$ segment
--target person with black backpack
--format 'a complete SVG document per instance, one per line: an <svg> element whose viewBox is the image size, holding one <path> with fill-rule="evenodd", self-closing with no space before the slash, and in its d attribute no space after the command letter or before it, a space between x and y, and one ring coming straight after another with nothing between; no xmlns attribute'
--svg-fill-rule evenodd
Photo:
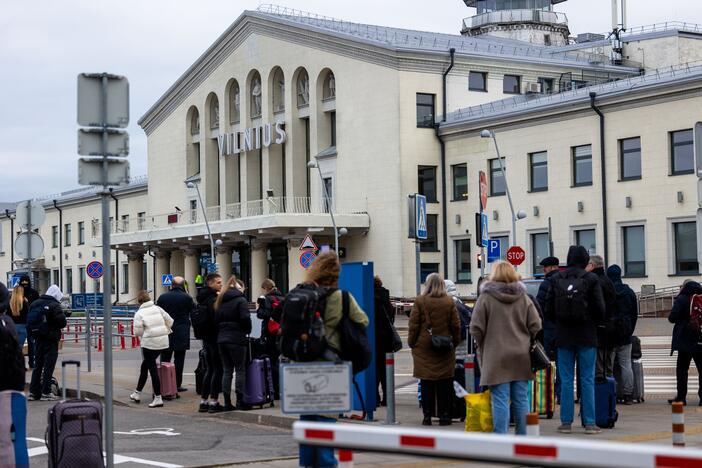
<svg viewBox="0 0 702 468"><path fill-rule="evenodd" d="M394 310L390 302L390 292L383 286L383 282L379 276L375 276L374 281L374 301L375 319L374 324L376 349L375 362L376 384L376 401L378 406L387 406L386 358L386 353L391 353L396 352L395 347ZM382 400L378 390L379 386L382 390Z"/></svg>
<svg viewBox="0 0 702 468"><path fill-rule="evenodd" d="M615 368L619 370L615 375L620 376L617 385L621 387L621 391L617 390L621 396L622 403L629 405L633 403L634 381L635 383L634 370L632 364L632 359L640 359L640 356L634 357L632 351L632 340L638 317L638 302L635 292L626 284L622 282L622 269L617 265L611 265L607 270L607 275L614 285L617 301L617 312L614 319L614 324L616 332L615 339Z"/></svg>
<svg viewBox="0 0 702 468"><path fill-rule="evenodd" d="M48 288L46 293L33 302L30 307L27 322L31 335L35 338L36 350L36 360L31 379L28 398L31 402L35 400L50 401L56 400L57 396L51 393L51 382L58 355L58 348L62 330L67 324L66 316L60 302L64 295L57 285L53 285Z"/></svg>
<svg viewBox="0 0 702 468"><path fill-rule="evenodd" d="M281 351L284 356L294 361L306 362L311 361L351 361L354 375L370 365L371 355L365 330L369 323L368 317L349 292L340 290L338 286L341 265L335 251L321 253L307 270L305 283L300 284L288 293L285 300L281 322ZM333 448L316 448L300 445L299 454L299 466L337 467L338 462L335 457ZM337 419L332 415L302 415L301 420L333 423Z"/></svg>
<svg viewBox="0 0 702 468"><path fill-rule="evenodd" d="M700 400L699 405L702 406L702 330L700 329L702 318L702 285L696 281L686 280L679 294L675 299L668 318L669 322L674 324L672 337L671 356L674 351L678 351L676 369L677 393L673 399L668 400L669 403L680 402L686 405L686 399L688 388L688 375L690 363L694 360L698 372L699 384L698 392Z"/></svg>
<svg viewBox="0 0 702 468"><path fill-rule="evenodd" d="M595 423L595 369L597 353L597 326L604 321L605 307L602 289L595 274L584 271L591 257L583 246L570 246L567 257L567 270L560 272L553 276L546 300L546 317L555 324L557 355L557 369L561 384L560 392L561 424L557 431L561 433L571 433L574 416L574 375L576 359L581 385L581 411L586 434L596 434L600 432Z"/></svg>
<svg viewBox="0 0 702 468"><path fill-rule="evenodd" d="M598 327L597 332L597 340L598 348L595 377L597 381L603 381L608 377L613 377L614 373L614 369L615 349L617 345L617 331L616 327L617 305L617 294L613 283L607 276L605 270L605 266L603 257L599 255L592 255L585 270L596 275L602 290L605 307L605 317L603 322Z"/></svg>
<svg viewBox="0 0 702 468"><path fill-rule="evenodd" d="M216 273L212 273L207 275L204 281L205 285L198 290L197 300L197 306L191 315L191 321L196 338L202 339L205 361L205 369L200 394L201 398L198 411L202 413L214 413L221 412L223 408L219 403L218 399L221 388L223 373L222 361L217 342L218 332L215 320L215 311L214 306L222 287L222 276Z"/></svg>
<svg viewBox="0 0 702 468"><path fill-rule="evenodd" d="M267 278L262 282L261 287L263 295L258 298L257 303L257 317L262 320L262 327L261 336L266 356L270 359L275 400L280 400L279 373L279 357L278 340L281 333L280 324L282 315L284 296L278 289L274 281Z"/></svg>

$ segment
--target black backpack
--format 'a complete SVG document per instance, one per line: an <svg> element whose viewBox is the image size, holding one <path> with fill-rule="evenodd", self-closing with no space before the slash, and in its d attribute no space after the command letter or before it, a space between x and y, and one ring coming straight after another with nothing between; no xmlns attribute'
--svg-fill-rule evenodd
<svg viewBox="0 0 702 468"><path fill-rule="evenodd" d="M365 326L352 320L349 313L350 309L350 294L346 291L342 291L342 318L338 326L337 330L339 334L341 343L341 348L338 352L339 357L345 361L351 361L354 375L364 370L369 366L372 359L372 352L367 335Z"/></svg>
<svg viewBox="0 0 702 468"><path fill-rule="evenodd" d="M191 313L190 317L195 337L198 339L205 339L208 331L213 327L213 318L207 305L208 304L198 304Z"/></svg>
<svg viewBox="0 0 702 468"><path fill-rule="evenodd" d="M325 329L323 320L327 297L330 292L327 288L323 288L310 284L300 284L288 293L283 304L281 320L281 331L280 350L282 355L294 361L304 362L313 361L319 359L328 347L325 335Z"/></svg>
<svg viewBox="0 0 702 468"><path fill-rule="evenodd" d="M46 313L49 309L49 305L43 305L43 301L35 301L30 307L27 318L27 328L29 336L45 336L48 332L48 322Z"/></svg>
<svg viewBox="0 0 702 468"><path fill-rule="evenodd" d="M588 273L583 270L573 274L567 273L563 276L553 278L552 283L552 288L555 301L555 310L556 320L575 325L581 324L587 321L589 315L588 310L588 298L589 286L585 277Z"/></svg>

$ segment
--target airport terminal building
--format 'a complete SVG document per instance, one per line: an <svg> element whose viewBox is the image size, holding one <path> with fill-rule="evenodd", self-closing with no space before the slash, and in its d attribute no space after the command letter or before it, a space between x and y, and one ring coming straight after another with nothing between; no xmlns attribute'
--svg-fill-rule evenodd
<svg viewBox="0 0 702 468"><path fill-rule="evenodd" d="M114 190L112 260L119 277L114 300L130 301L143 286L161 293L162 274L184 275L190 283L205 270L213 240L219 240L215 255L220 273L236 273L257 292L262 279L272 277L285 291L303 278L299 247L308 233L319 247L335 244L330 210L345 233L340 239L345 261L371 261L393 295L411 297L415 290L415 244L408 236L408 194L421 193L427 197L429 239L421 244L420 267L422 278L435 270L458 283L462 294L474 293L478 273L474 215L479 208L478 172L488 173L490 194L488 206L490 236L506 238L512 222L492 142L479 136L486 127L494 132L507 168L507 179L515 204L529 215L517 223L517 241L528 253L520 272L526 276L539 275L538 262L548 250L548 222L551 218L554 254L563 257L569 243L579 243L623 265L633 287L650 284L662 287L679 283L678 275L698 276L695 220L697 205L691 130L701 117L702 69L693 62L702 59L702 28L690 24L669 24L618 33L618 40L590 34L572 38L565 15L552 10L557 0L515 0L507 11L485 0L467 0L478 14L463 21L460 34L433 33L353 23L273 6L244 12L138 121L148 136L148 178ZM100 245L99 200L90 189L43 199L48 215L42 234L46 245L44 258L34 265L41 283L60 282L65 291L82 291L84 266ZM12 240L16 234L11 209L0 215L0 270L13 271ZM66 245L66 235L84 231L84 243ZM53 244L54 232L65 237Z"/></svg>

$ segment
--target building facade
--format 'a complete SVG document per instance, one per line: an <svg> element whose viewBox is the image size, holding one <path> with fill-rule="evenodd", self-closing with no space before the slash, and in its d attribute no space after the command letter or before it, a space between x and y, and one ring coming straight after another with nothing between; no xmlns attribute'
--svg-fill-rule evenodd
<svg viewBox="0 0 702 468"><path fill-rule="evenodd" d="M638 79L650 83L655 72L640 78L644 64L629 61L613 64L603 47L542 38L543 34L567 34L567 19L552 24L552 0L536 8L526 0L527 9L542 12L526 21L514 13L510 28L487 27L503 20L489 16L464 20L463 34L452 35L357 24L274 6L244 12L138 121L148 136L148 184L138 188L128 223L115 230L111 241L122 276L128 279L127 300L134 298L139 284L162 293L161 275L184 275L189 282L203 272L213 249L219 272L243 277L256 295L262 279L271 276L285 291L303 279L299 244L309 234L320 247L334 245L333 219L345 234L339 238L347 261L371 261L394 296L413 296L416 285L415 243L408 238L407 196L419 192L427 196L429 239L421 244L420 263L422 278L435 270L458 282L462 293L473 293L477 264L473 218L477 206L479 169L496 177L491 146L477 135L484 126L495 131L506 156L508 181L522 208L531 206L528 219L518 224L518 239L530 255L541 255L544 220L552 217L556 250L571 242L591 242L593 251L603 244L598 185L598 122L594 111L578 100L578 112L569 96L587 97L594 90L607 117L606 145L622 143L627 161L640 149L640 178L617 184L614 165L606 184L612 204L608 211L610 259L619 259L619 233L626 233L629 249L663 239L648 226L659 223L649 205L663 199L647 191L654 178L661 191L684 192L672 219L688 220L695 215L695 191L674 188L681 183L694 184L694 176L660 176L662 163L648 154L661 148L647 117L631 118L646 97L616 84ZM631 35L623 48L666 42L667 57L647 57L645 68L654 68L675 53L682 59L698 53L698 36L681 27L654 34ZM670 133L690 129L695 109L694 101L658 91L650 95L651 104ZM571 144L581 165L590 144L590 186L564 181L570 158L562 156L564 147ZM493 180L494 195L490 201L492 235L508 233L509 217L497 180ZM558 103L550 120L519 112L543 102ZM675 282L649 260L644 269L650 281L662 286ZM528 191L527 170L550 179ZM505 10L478 0L479 16ZM666 82L673 88L696 77L679 73ZM639 226L646 225L643 242L636 229L622 230L619 222ZM667 224L680 236L689 236L690 225ZM10 218L0 215L4 238L11 237ZM607 148L606 166L617 164L616 150ZM88 197L82 202L99 213L98 199ZM685 148L689 133L670 136ZM80 269L70 251L58 256ZM0 256L0 269L13 270L5 258ZM101 243L99 225L95 229L95 246ZM623 211L618 205L623 195L629 202ZM574 202L576 215L564 214ZM464 25L481 23L478 31ZM539 274L529 266L523 273Z"/></svg>

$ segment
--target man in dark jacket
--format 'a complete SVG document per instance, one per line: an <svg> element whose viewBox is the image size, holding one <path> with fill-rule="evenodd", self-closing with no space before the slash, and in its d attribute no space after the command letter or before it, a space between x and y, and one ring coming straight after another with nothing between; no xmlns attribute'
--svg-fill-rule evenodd
<svg viewBox="0 0 702 468"><path fill-rule="evenodd" d="M624 404L628 405L633 402L632 397L634 386L634 377L631 360L632 343L631 339L635 330L638 314L638 304L636 295L630 287L621 281L622 269L617 265L611 265L607 270L607 275L615 286L617 306L614 321L616 332L614 346L619 378L618 386L620 389Z"/></svg>
<svg viewBox="0 0 702 468"><path fill-rule="evenodd" d="M62 329L68 324L60 302L64 295L56 285L51 285L46 293L33 302L28 315L28 325L35 340L36 350L36 359L31 380L28 400L54 401L58 396L51 394L51 382L58 355L58 348Z"/></svg>
<svg viewBox="0 0 702 468"><path fill-rule="evenodd" d="M31 281L29 275L23 275L17 284L24 288L24 296L28 303L28 307L31 307L32 303L39 298L39 293L31 287ZM30 368L35 368L35 340L28 331L27 341L28 345L28 359Z"/></svg>
<svg viewBox="0 0 702 468"><path fill-rule="evenodd" d="M283 305L284 295L278 290L274 280L266 278L261 284L262 296L258 298L257 305L257 317L262 320L262 326L261 335L264 345L266 354L269 358L271 363L274 391L274 399L280 400L279 375L279 362L278 337L281 333L280 327Z"/></svg>
<svg viewBox="0 0 702 468"><path fill-rule="evenodd" d="M250 406L244 402L243 396L246 384L246 355L248 340L247 336L251 333L252 323L247 301L242 290L237 287L236 280L232 277L225 291L221 292L215 306L216 310L215 319L218 330L217 342L219 346L223 367L222 391L224 398L224 411L230 411L234 409L241 410L249 410ZM232 404L231 393L232 377L236 370L235 386L236 408Z"/></svg>
<svg viewBox="0 0 702 468"><path fill-rule="evenodd" d="M581 387L581 410L586 434L595 434L599 432L595 424L594 382L597 351L597 325L603 322L605 309L601 286L596 275L586 272L585 268L589 262L589 254L583 246L570 246L567 258L567 270L553 276L546 300L546 317L555 323L558 362L557 367L561 385L561 425L557 431L563 433L571 433L574 416L574 369L577 358Z"/></svg>
<svg viewBox="0 0 702 468"><path fill-rule="evenodd" d="M158 299L156 304L162 308L173 318L174 322L172 332L169 336L169 349L161 352L161 362L170 362L174 355L174 362L176 373L176 381L179 393L188 390L182 387L182 380L184 365L186 351L190 348L190 316L194 308L194 303L192 297L185 291L185 282L184 278L178 276L173 278L172 286L170 291L161 295Z"/></svg>
<svg viewBox="0 0 702 468"><path fill-rule="evenodd" d="M551 279L558 273L560 261L557 257L550 256L543 259L540 264L544 269L544 278L540 285L536 298L542 313L546 311L546 301L551 284ZM555 332L555 325L548 317L544 317L543 326L544 348L552 361L556 359Z"/></svg>
<svg viewBox="0 0 702 468"><path fill-rule="evenodd" d="M690 320L690 303L693 295L702 294L702 284L691 280L686 280L680 293L676 298L668 318L669 322L674 323L671 354L676 351L678 352L676 368L677 392L676 397L667 401L672 402L682 402L686 404L688 377L690 363L693 359L698 371L699 385L698 394L700 398L700 405L702 405L702 344L697 333L688 327Z"/></svg>
<svg viewBox="0 0 702 468"><path fill-rule="evenodd" d="M602 382L607 377L613 377L615 351L616 343L616 331L614 323L615 317L617 313L617 298L613 282L606 275L604 261L603 257L596 255L592 255L588 264L586 270L596 275L602 290L605 306L605 314L604 321L598 325L597 332L597 344L598 346L595 379Z"/></svg>
<svg viewBox="0 0 702 468"><path fill-rule="evenodd" d="M376 352L375 356L376 384L376 401L381 406L387 406L386 358L385 354L394 352L393 347L394 335L393 328L394 310L390 302L390 293L383 285L381 278L376 275L374 279L375 341L375 346ZM381 386L383 395L381 400L378 387Z"/></svg>
<svg viewBox="0 0 702 468"><path fill-rule="evenodd" d="M211 273L205 279L205 286L198 290L197 300L198 308L203 308L208 318L207 324L203 327L202 334L203 347L207 366L203 379L199 409L201 413L207 412L212 413L220 412L222 408L218 400L221 389L222 373L222 364L217 342L217 327L215 321L215 314L214 305L222 286L222 277L216 273Z"/></svg>

